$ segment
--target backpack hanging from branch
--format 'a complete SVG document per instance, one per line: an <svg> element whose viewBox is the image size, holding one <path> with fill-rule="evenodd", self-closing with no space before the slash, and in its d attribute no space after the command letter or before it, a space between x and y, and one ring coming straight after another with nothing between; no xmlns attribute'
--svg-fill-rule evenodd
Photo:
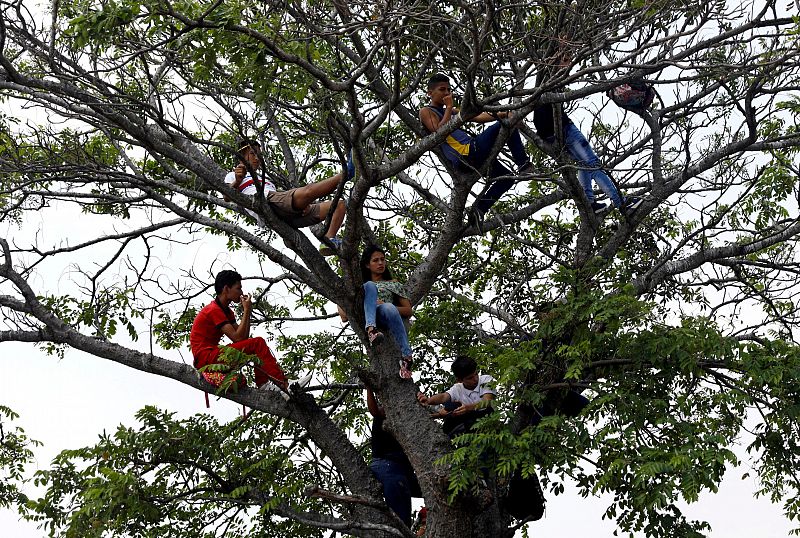
<svg viewBox="0 0 800 538"><path fill-rule="evenodd" d="M606 94L616 105L624 109L637 113L642 113L651 106L657 93L652 85L642 80L638 80L622 84L609 89Z"/></svg>

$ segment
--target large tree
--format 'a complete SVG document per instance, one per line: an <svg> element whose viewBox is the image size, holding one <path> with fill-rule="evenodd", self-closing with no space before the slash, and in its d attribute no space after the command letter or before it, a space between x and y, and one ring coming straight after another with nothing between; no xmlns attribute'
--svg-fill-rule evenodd
<svg viewBox="0 0 800 538"><path fill-rule="evenodd" d="M259 411L244 423L218 424L206 416L179 421L169 410L143 409L138 428L121 428L94 447L63 453L40 478L49 490L28 512L57 536L322 535L326 529L359 536L412 534L385 506L367 466L362 441L366 419L360 385L373 387L387 412L385 425L408 453L430 510L427 537L510 536L516 528L505 507L504 485L511 474L539 472L552 492L571 476L582 494L612 492L608 513L622 530L656 536L697 536L707 525L687 520L675 504L715 490L745 429L763 494L782 501L790 519L800 511L797 301L799 49L797 20L779 2L425 2L55 1L44 15L40 6L0 1L0 89L6 109L0 132L0 217L27 230L36 211L45 223L78 209L92 228L92 237L72 242L66 225L57 243L0 238L0 341L28 341L57 354L66 346L207 391L215 390L177 357L196 309L208 300L210 276L226 262L248 269L245 284L256 292L257 330L271 331L291 373L314 371L322 384L285 402L277 394L244 389L222 395ZM398 348L390 341L364 353L358 252L373 241L384 245L417 311L411 331L420 386L433 391L449 385L448 358L467 353L498 380L498 411L453 445L415 397L418 384L397 378ZM260 196L250 198L226 189L221 179L236 160L235 139L246 134L264 141L265 171L282 189L298 186L341 168L351 147L358 175L335 196L348 198L345 240L336 264L321 258L311 237L279 220ZM484 235L466 224L465 209L487 183L481 173L451 168L437 148L449 132L481 111L514 111L506 126L522 129L535 166L487 217ZM536 105L562 105L587 134L621 188L645 199L632 218L594 216L562 147L539 139L525 121ZM439 70L451 74L459 87L461 115L429 136L417 119L428 77ZM660 96L652 110L637 116L609 106L603 92L638 77L652 81ZM568 390L584 392L592 401L577 418L555 414L531 426L536 408L558 408ZM354 322L348 331L319 329L334 309L338 303ZM197 252L202 243L232 252L184 263L181 252ZM268 226L257 228L244 209L257 211ZM44 281L52 274L69 275L69 285Z"/></svg>

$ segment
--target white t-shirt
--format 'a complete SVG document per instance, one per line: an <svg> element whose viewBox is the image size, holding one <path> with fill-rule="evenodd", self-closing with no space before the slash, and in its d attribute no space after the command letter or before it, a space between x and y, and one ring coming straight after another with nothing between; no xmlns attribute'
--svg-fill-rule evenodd
<svg viewBox="0 0 800 538"><path fill-rule="evenodd" d="M239 190L242 194L254 196L257 192L256 186L249 172L248 172L243 179L239 186ZM262 178L264 188L264 192L277 191L276 186L271 181ZM232 185L235 181L235 172L231 171L225 176L224 181L227 185Z"/></svg>
<svg viewBox="0 0 800 538"><path fill-rule="evenodd" d="M257 195L257 189L253 180L249 172L248 172L243 179L239 186L239 191L243 194L253 196ZM259 215L250 209L245 209L246 212L256 219L259 226L264 227L265 225L260 215ZM265 193L277 190L274 184L268 180L263 180ZM235 172L231 171L225 176L224 181L227 185L232 185L235 181Z"/></svg>
<svg viewBox="0 0 800 538"><path fill-rule="evenodd" d="M473 404L479 402L484 394L490 394L495 395L495 391L486 384L490 383L495 381L490 375L480 375L477 386L471 390L465 389L462 383L456 383L451 388L446 391L450 396L452 401L457 401L465 405Z"/></svg>

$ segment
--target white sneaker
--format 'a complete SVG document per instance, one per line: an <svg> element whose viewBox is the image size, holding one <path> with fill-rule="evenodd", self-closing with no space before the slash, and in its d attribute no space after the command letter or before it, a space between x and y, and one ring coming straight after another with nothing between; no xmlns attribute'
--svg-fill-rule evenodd
<svg viewBox="0 0 800 538"><path fill-rule="evenodd" d="M282 390L275 384L271 382L267 382L259 387L259 390L265 391L269 391L278 392L282 398L286 401L290 400L290 395Z"/></svg>
<svg viewBox="0 0 800 538"><path fill-rule="evenodd" d="M296 387L300 390L310 384L312 378L312 374L309 374L299 379L292 381L288 381L288 385L291 387Z"/></svg>

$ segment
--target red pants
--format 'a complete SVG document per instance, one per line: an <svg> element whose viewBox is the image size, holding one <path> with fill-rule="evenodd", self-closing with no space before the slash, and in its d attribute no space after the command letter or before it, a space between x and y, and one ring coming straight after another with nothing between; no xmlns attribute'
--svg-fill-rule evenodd
<svg viewBox="0 0 800 538"><path fill-rule="evenodd" d="M286 382L286 377L277 362L270 349L263 338L257 337L243 340L235 343L229 344L229 346L250 355L256 355L260 360L261 364L255 366L255 382L257 386L261 386L272 378L276 379L282 382ZM214 350L215 353L196 357L196 367L200 368L209 364L213 364L218 363L217 358L219 354L219 350ZM213 384L218 384L211 379L207 378ZM224 374L219 379L220 382L224 378ZM209 372L211 376L217 372Z"/></svg>

